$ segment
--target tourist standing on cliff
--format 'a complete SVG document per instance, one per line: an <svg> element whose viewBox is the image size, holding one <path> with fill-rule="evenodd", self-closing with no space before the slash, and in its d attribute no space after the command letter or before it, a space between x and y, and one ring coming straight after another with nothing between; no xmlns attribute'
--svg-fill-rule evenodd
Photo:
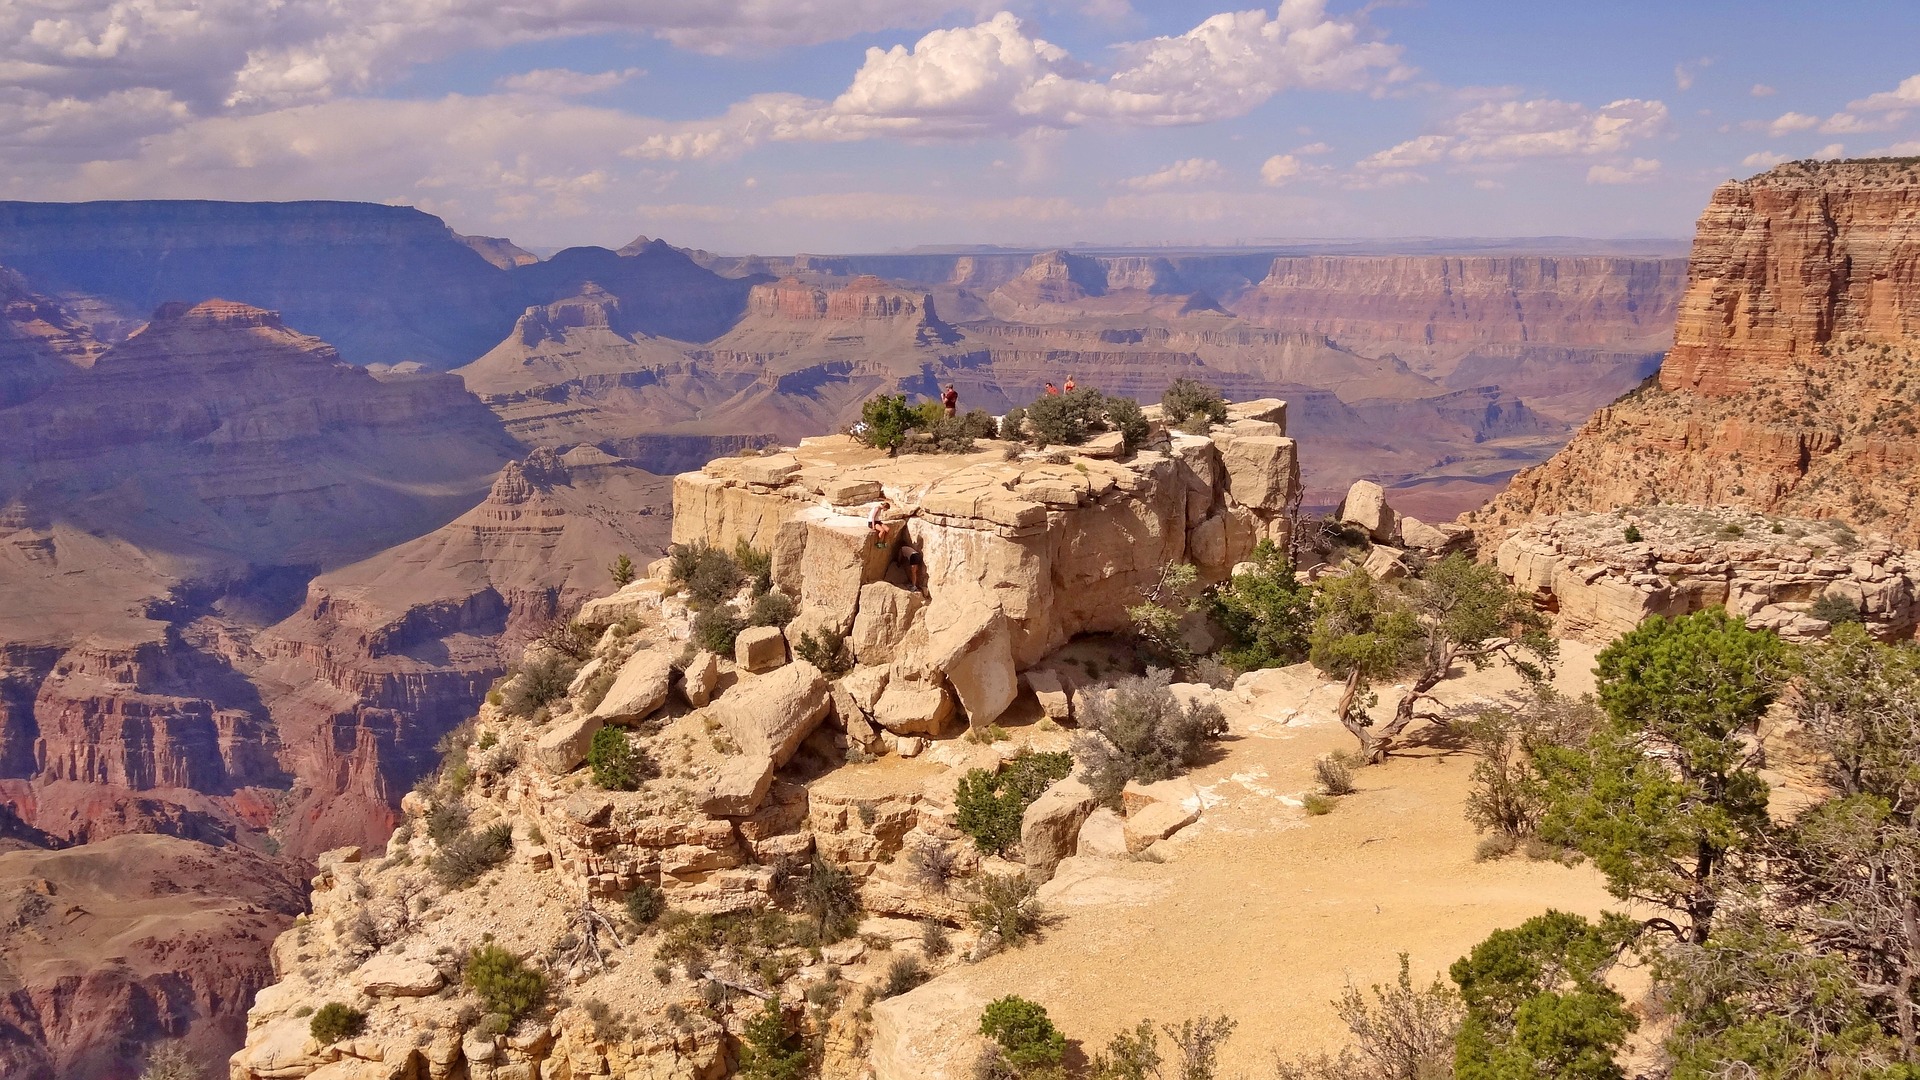
<svg viewBox="0 0 1920 1080"><path fill-rule="evenodd" d="M1059 396L1059 390L1051 381L1047 381L1044 387L1044 396Z"/></svg>
<svg viewBox="0 0 1920 1080"><path fill-rule="evenodd" d="M949 382L944 389L941 399L946 416L950 418L956 416L958 396L955 385Z"/></svg>
<svg viewBox="0 0 1920 1080"><path fill-rule="evenodd" d="M1076 383L1070 374L1064 384L1063 388L1066 394L1071 394L1076 388Z"/></svg>
<svg viewBox="0 0 1920 1080"><path fill-rule="evenodd" d="M886 513L892 509L890 501L883 496L870 512L868 525L876 548L885 548L889 541L892 527L885 519Z"/></svg>

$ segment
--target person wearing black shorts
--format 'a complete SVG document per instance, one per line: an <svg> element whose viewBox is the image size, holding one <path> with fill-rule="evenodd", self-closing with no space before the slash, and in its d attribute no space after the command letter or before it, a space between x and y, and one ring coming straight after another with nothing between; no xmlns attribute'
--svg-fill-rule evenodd
<svg viewBox="0 0 1920 1080"><path fill-rule="evenodd" d="M925 563L921 552L909 542L902 542L897 549L895 555L896 561L906 569L912 587L915 592L924 592Z"/></svg>

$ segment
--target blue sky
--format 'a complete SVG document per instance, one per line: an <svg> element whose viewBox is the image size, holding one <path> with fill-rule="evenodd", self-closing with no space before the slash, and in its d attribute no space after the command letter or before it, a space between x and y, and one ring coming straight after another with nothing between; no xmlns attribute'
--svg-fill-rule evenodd
<svg viewBox="0 0 1920 1080"><path fill-rule="evenodd" d="M0 197L53 199L154 197L359 199L421 205L464 232L506 235L532 246L625 242L638 233L727 252L884 250L923 244L1196 244L1340 236L1686 236L1714 185L1793 157L1920 152L1920 4L1905 2L1592 3L1295 0L1264 8L1138 0L705 0L542 0L540 4L439 0L19 0L0 9Z"/></svg>

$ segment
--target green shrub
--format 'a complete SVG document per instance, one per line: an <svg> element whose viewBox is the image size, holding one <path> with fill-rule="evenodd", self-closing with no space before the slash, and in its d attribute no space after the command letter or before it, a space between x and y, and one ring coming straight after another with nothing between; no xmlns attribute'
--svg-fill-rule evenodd
<svg viewBox="0 0 1920 1080"><path fill-rule="evenodd" d="M643 751L634 749L626 731L618 726L605 726L595 733L586 758L595 784L605 790L636 791L643 781L658 774L651 760Z"/></svg>
<svg viewBox="0 0 1920 1080"><path fill-rule="evenodd" d="M427 835L435 844L444 847L465 830L468 822L468 813L463 803L453 800L435 800L430 806L425 818Z"/></svg>
<svg viewBox="0 0 1920 1080"><path fill-rule="evenodd" d="M1043 396L1027 407L1025 425L1041 445L1079 445L1104 428L1105 398L1098 390L1076 389L1070 393Z"/></svg>
<svg viewBox="0 0 1920 1080"><path fill-rule="evenodd" d="M1311 792L1303 796L1302 805L1305 812L1310 816L1323 816L1331 812L1337 804L1333 798L1318 792Z"/></svg>
<svg viewBox="0 0 1920 1080"><path fill-rule="evenodd" d="M860 437L868 446L886 450L891 454L895 454L918 423L918 414L908 405L905 394L880 394L866 401L862 408L862 432Z"/></svg>
<svg viewBox="0 0 1920 1080"><path fill-rule="evenodd" d="M1625 529L1623 535L1625 542L1630 543L1640 543L1643 539L1642 534L1636 525L1629 524Z"/></svg>
<svg viewBox="0 0 1920 1080"><path fill-rule="evenodd" d="M848 873L816 854L808 865L799 885L799 900L802 911L812 920L815 937L820 943L831 943L849 936L857 929L859 906L857 887Z"/></svg>
<svg viewBox="0 0 1920 1080"><path fill-rule="evenodd" d="M644 926L654 924L667 910L665 894L659 887L647 882L642 882L625 898L625 907L630 918L636 923Z"/></svg>
<svg viewBox="0 0 1920 1080"><path fill-rule="evenodd" d="M806 1048L793 1045L796 1041L787 1034L784 1017L777 994L765 1000L760 1013L748 1022L741 1038L742 1045L739 1071L735 1075L742 1080L799 1080L809 1072L809 1056Z"/></svg>
<svg viewBox="0 0 1920 1080"><path fill-rule="evenodd" d="M1220 656L1229 666L1245 671L1296 663L1307 656L1312 618L1312 589L1298 581L1286 554L1269 540L1262 540L1252 552L1253 569L1236 574L1210 591L1207 600L1211 615L1228 636L1228 644Z"/></svg>
<svg viewBox="0 0 1920 1080"><path fill-rule="evenodd" d="M1314 771L1323 793L1330 796L1341 796L1353 793L1355 788L1352 768L1344 755L1336 753L1317 758L1314 763Z"/></svg>
<svg viewBox="0 0 1920 1080"><path fill-rule="evenodd" d="M691 544L676 544L670 548L670 579L686 590L689 605L698 609L712 608L731 598L745 579L745 573L732 555L703 541L697 541Z"/></svg>
<svg viewBox="0 0 1920 1080"><path fill-rule="evenodd" d="M355 1037L364 1030L366 1016L364 1012L339 1002L329 1002L316 1011L312 1016L309 1027L311 1036L323 1044L329 1045L343 1039Z"/></svg>
<svg viewBox="0 0 1920 1080"><path fill-rule="evenodd" d="M922 923L922 951L930 960L939 960L952 952L952 945L948 929L943 923L930 919Z"/></svg>
<svg viewBox="0 0 1920 1080"><path fill-rule="evenodd" d="M538 709L562 698L566 693L578 668L567 656L544 651L524 666L517 676L508 684L503 694L502 705L509 714L522 719L531 718Z"/></svg>
<svg viewBox="0 0 1920 1080"><path fill-rule="evenodd" d="M1110 396L1105 399L1107 424L1122 435L1124 452L1130 454L1136 451L1147 439L1150 429L1139 405L1131 399Z"/></svg>
<svg viewBox="0 0 1920 1080"><path fill-rule="evenodd" d="M692 639L700 648L724 657L731 657L734 652L736 638L744 626L743 621L726 606L714 606L701 611L694 618L691 628Z"/></svg>
<svg viewBox="0 0 1920 1080"><path fill-rule="evenodd" d="M1861 610L1852 600L1841 594L1829 592L1823 595L1813 602L1808 611L1810 617L1824 621L1834 626L1850 623L1860 624L1864 622Z"/></svg>
<svg viewBox="0 0 1920 1080"><path fill-rule="evenodd" d="M996 437L997 428L992 416L983 410L973 410L963 415L947 417L938 402L929 402L922 406L923 410L930 406L932 415L922 414L916 424L931 436L931 441L919 442L909 441L906 448L917 452L957 454L974 452L976 439Z"/></svg>
<svg viewBox="0 0 1920 1080"><path fill-rule="evenodd" d="M636 579L636 569L631 557L622 552L608 568L610 576L616 587L624 587Z"/></svg>
<svg viewBox="0 0 1920 1080"><path fill-rule="evenodd" d="M1021 824L1026 807L1052 784L1072 772L1072 756L1064 752L1024 753L1016 757L997 773L984 769L971 769L961 780L955 793L959 828L972 838L982 852L1000 855L1019 841Z"/></svg>
<svg viewBox="0 0 1920 1080"><path fill-rule="evenodd" d="M542 973L526 965L518 955L496 944L487 944L473 950L468 956L463 977L464 984L475 992L489 1011L517 1021L542 1003L547 993L546 979Z"/></svg>
<svg viewBox="0 0 1920 1080"><path fill-rule="evenodd" d="M1162 398L1163 415L1167 423L1177 425L1193 417L1202 417L1209 423L1224 423L1227 418L1227 403L1217 388L1189 378L1177 378L1170 383Z"/></svg>
<svg viewBox="0 0 1920 1080"><path fill-rule="evenodd" d="M753 627L771 626L783 628L794 619L798 610L792 598L779 591L767 591L755 597L750 606L746 619L747 625Z"/></svg>
<svg viewBox="0 0 1920 1080"><path fill-rule="evenodd" d="M832 626L815 631L811 630L803 632L794 646L795 655L821 670L828 680L839 679L855 667L855 657L843 634Z"/></svg>
<svg viewBox="0 0 1920 1080"><path fill-rule="evenodd" d="M767 592L772 588L772 557L770 552L755 548L743 537L736 542L733 557L749 584L754 595L758 596Z"/></svg>
<svg viewBox="0 0 1920 1080"><path fill-rule="evenodd" d="M910 954L904 954L893 958L878 996L885 998L890 998L910 991L925 983L931 977L917 957Z"/></svg>
<svg viewBox="0 0 1920 1080"><path fill-rule="evenodd" d="M1000 875L984 874L975 880L978 897L969 907L969 915L984 933L995 933L1005 947L1018 947L1039 930L1044 918L1044 913L1036 896L1037 886L1023 874Z"/></svg>
<svg viewBox="0 0 1920 1080"><path fill-rule="evenodd" d="M1155 669L1145 676L1124 678L1107 689L1079 695L1082 734L1075 737L1074 752L1082 767L1082 777L1102 804L1118 807L1122 789L1130 779L1148 783L1174 777L1202 760L1207 743L1225 735L1228 726L1218 706L1197 701L1184 705L1170 692L1170 672Z"/></svg>
<svg viewBox="0 0 1920 1080"><path fill-rule="evenodd" d="M1025 438L1024 425L1027 411L1023 408L1016 407L1008 410L1006 414L1001 418L998 429L998 437L1003 440L1010 441L1020 441Z"/></svg>
<svg viewBox="0 0 1920 1080"><path fill-rule="evenodd" d="M439 881L450 888L460 888L470 884L488 869L502 862L512 853L511 825L500 823L476 832L463 832L441 848L432 861L433 872Z"/></svg>
<svg viewBox="0 0 1920 1080"><path fill-rule="evenodd" d="M1008 1064L1021 1073L1058 1066L1064 1057L1067 1044L1064 1036L1051 1021L1044 1006L1017 996L1009 995L989 1003L983 1011L978 1031L996 1044Z"/></svg>

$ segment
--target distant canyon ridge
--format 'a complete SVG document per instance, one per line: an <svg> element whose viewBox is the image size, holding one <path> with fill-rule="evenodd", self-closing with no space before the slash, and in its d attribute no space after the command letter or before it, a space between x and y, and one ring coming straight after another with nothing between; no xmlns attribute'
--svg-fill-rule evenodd
<svg viewBox="0 0 1920 1080"><path fill-rule="evenodd" d="M613 557L656 558L669 537L668 475L745 447L838 429L875 393L957 387L963 407L1002 412L1064 379L1150 402L1179 375L1218 385L1232 398L1286 397L1311 505L1329 506L1354 478L1380 479L1402 509L1437 520L1482 503L1516 471L1548 459L1590 414L1648 379L1668 347L1688 272L1682 244L1577 241L1327 244L1175 251L986 251L790 257L713 255L643 238L618 250L574 247L542 260L501 238L465 237L416 209L349 203L0 203L0 610L0 900L118 873L128 889L88 892L89 913L138 935L138 955L175 958L81 973L43 959L93 931L52 920L0 948L0 975L24 990L0 1001L0 1075L125 1076L145 1042L183 1035L211 1057L235 1045L247 998L271 978L266 945L301 906L305 860L335 845L383 841L398 801L528 636L605 587ZM193 948L209 917L236 904L252 914L232 948ZM192 842L194 873L169 900L155 866L182 858L172 840ZM102 861L105 871L47 861L54 852Z"/></svg>

